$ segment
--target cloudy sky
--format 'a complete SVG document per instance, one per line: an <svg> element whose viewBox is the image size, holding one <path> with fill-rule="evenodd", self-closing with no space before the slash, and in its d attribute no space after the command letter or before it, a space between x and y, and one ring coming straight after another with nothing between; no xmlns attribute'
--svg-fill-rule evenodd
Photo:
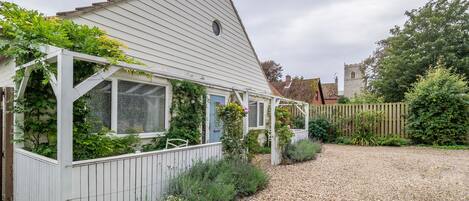
<svg viewBox="0 0 469 201"><path fill-rule="evenodd" d="M427 0L288 0L234 0L252 42L261 60L271 59L283 65L285 69L285 74L298 75L308 78L313 77L320 77L323 82L332 82L335 74L339 76L340 89L343 89L343 63L356 63L367 57L375 48L375 42L384 38L389 35L389 29L396 25L402 25L406 19L404 15L405 11L423 6ZM98 2L103 0L9 0L25 7L35 9L52 16L57 11L71 10L76 7L89 5L93 2Z"/></svg>

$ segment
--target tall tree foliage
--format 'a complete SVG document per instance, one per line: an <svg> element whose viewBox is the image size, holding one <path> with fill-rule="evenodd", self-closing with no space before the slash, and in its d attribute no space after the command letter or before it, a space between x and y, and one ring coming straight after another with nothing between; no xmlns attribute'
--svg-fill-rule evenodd
<svg viewBox="0 0 469 201"><path fill-rule="evenodd" d="M268 81L271 82L275 82L280 81L282 76L283 68L280 64L272 60L267 60L269 61L262 62L261 65L265 75L266 75Z"/></svg>
<svg viewBox="0 0 469 201"><path fill-rule="evenodd" d="M391 30L391 36L379 43L381 50L376 53L372 58L370 67L375 70L374 79L371 83L371 88L384 97L387 102L403 100L405 92L408 91L419 75L423 75L429 67L434 66L440 61L445 64L445 66L453 68L457 73L469 78L469 14L468 10L469 4L468 0L432 0L424 6L406 13L408 19L402 28L397 26Z"/></svg>

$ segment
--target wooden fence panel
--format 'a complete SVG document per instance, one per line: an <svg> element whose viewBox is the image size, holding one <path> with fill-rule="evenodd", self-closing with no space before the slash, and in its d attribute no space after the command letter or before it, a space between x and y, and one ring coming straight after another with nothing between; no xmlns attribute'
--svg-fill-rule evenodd
<svg viewBox="0 0 469 201"><path fill-rule="evenodd" d="M341 131L342 135L347 136L352 136L356 129L354 123L351 119L357 114L362 111L381 111L383 114L383 118L376 122L375 134L381 137L393 135L405 138L407 137L405 126L406 125L408 108L405 103L384 103L380 104L348 104L326 105L310 105L310 119L318 118L320 117L328 119L331 123L335 124L336 128ZM296 114L293 111L292 114Z"/></svg>

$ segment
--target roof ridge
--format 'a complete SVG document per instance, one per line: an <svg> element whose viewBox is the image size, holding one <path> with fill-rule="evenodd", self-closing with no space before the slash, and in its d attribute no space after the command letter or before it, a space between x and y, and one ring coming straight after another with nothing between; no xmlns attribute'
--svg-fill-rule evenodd
<svg viewBox="0 0 469 201"><path fill-rule="evenodd" d="M77 7L73 10L67 11L58 12L57 11L56 16L66 17L70 17L82 14L96 10L113 4L125 1L130 1L128 0L106 0L102 2L97 2L93 3L89 6Z"/></svg>

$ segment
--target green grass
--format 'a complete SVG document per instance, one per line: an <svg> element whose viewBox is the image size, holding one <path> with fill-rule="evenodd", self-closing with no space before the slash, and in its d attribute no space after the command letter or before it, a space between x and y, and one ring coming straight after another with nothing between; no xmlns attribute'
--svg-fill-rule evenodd
<svg viewBox="0 0 469 201"><path fill-rule="evenodd" d="M438 149L451 150L469 150L469 145L425 145L421 144L416 146L425 147L429 147Z"/></svg>

